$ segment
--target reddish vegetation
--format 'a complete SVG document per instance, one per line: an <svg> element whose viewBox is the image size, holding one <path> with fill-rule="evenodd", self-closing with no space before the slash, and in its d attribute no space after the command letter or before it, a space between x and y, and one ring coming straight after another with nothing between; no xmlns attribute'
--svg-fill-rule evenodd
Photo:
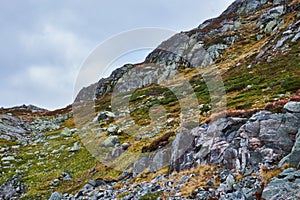
<svg viewBox="0 0 300 200"><path fill-rule="evenodd" d="M162 147L168 144L169 142L169 138L175 134L172 132L168 132L166 133L159 138L158 138L151 142L148 146L144 146L142 149L142 153L155 151L156 150L161 146Z"/></svg>
<svg viewBox="0 0 300 200"><path fill-rule="evenodd" d="M227 110L224 114L224 112L216 114L212 116L211 116L207 119L206 119L205 123L209 123L212 122L221 117L235 117L248 118L252 116L254 114L262 110L267 110L275 113L277 112L281 112L285 104L290 101L300 101L300 96L299 94L295 94L295 95L288 99L285 99L272 102L268 103L263 109L258 108L254 109L244 110Z"/></svg>
<svg viewBox="0 0 300 200"><path fill-rule="evenodd" d="M59 109L52 111L46 111L42 113L42 115L47 116L52 116L60 114L64 114L69 113L72 111L72 105L70 105L64 108L60 109Z"/></svg>
<svg viewBox="0 0 300 200"><path fill-rule="evenodd" d="M214 121L221 117L235 117L248 118L252 116L254 114L258 112L263 109L251 109L249 110L229 110L225 111L225 114L224 112L220 113L214 115L209 117L205 122L205 123L209 123Z"/></svg>

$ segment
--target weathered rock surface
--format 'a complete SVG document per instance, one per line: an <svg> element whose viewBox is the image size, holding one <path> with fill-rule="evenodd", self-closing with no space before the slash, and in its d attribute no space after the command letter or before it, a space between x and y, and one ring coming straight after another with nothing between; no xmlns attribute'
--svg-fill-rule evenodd
<svg viewBox="0 0 300 200"><path fill-rule="evenodd" d="M277 199L285 197L289 199L297 199L300 195L299 191L300 183L300 172L291 168L287 169L280 174L277 178L273 178L269 184L265 186L266 182L259 174L263 168L270 169L277 169L277 163L287 163L296 167L299 167L300 156L299 151L299 137L300 123L298 107L300 103L291 101L285 105L282 113L274 114L268 111L261 111L256 113L249 118L241 118L233 117L221 118L208 124L204 124L188 132L186 131L178 134L172 144L172 147L166 147L142 156L131 166L125 170L119 181L124 183L124 187L119 189L113 189L113 186L119 182L113 182L105 183L110 189L103 190L101 186L96 186L96 184L91 184L73 196L67 194L63 195L63 199L82 198L92 199L96 197L99 199L116 198L121 192L130 191L130 193L122 199L137 199L148 194L154 194L160 192L170 192L179 195L184 183L196 175L194 173L187 176L175 177L179 174L158 175L150 182L145 182L141 184L129 185L126 183L147 169L151 172L155 172L169 164L171 170L181 171L202 165L216 165L222 167L223 171L215 177L222 182L216 188L214 185L214 179L207 179L207 187L197 190L188 199L208 199L213 198L224 199L259 199L261 196L266 199ZM125 150L121 145L115 148L112 155L118 156L129 148L127 143ZM115 136L111 136L108 143L112 145L116 145ZM174 198L170 197L167 199L176 199L175 194ZM239 174L243 176L236 179ZM163 182L163 184L157 184L157 182ZM178 183L178 179L183 180Z"/></svg>
<svg viewBox="0 0 300 200"><path fill-rule="evenodd" d="M21 176L17 175L15 175L11 179L5 180L7 181L3 184L0 184L0 199L7 200L17 200L26 192L27 188L24 184L20 182Z"/></svg>
<svg viewBox="0 0 300 200"><path fill-rule="evenodd" d="M289 168L282 172L277 178L273 178L266 188L264 190L261 198L273 200L278 199L282 199L295 200L300 198L300 171L297 171L294 169Z"/></svg>
<svg viewBox="0 0 300 200"><path fill-rule="evenodd" d="M214 164L221 165L229 169L235 168L239 171L244 171L247 167L256 168L261 164L269 166L278 163L285 155L284 161L297 167L300 159L298 152L299 150L299 139L297 134L300 127L300 122L299 113L297 109L300 104L299 102L290 102L285 105L286 113L276 114L266 111L262 111L255 114L249 119L239 118L227 118L219 119L211 123L196 128L191 132L195 135L193 144L189 142L190 146L189 148L184 145L188 139L184 137L173 142L173 147L172 156L178 153L183 156L176 161L172 160L171 165L171 169L175 169L179 171L200 164ZM182 144L187 151L183 154L176 144ZM178 134L177 138L181 137Z"/></svg>

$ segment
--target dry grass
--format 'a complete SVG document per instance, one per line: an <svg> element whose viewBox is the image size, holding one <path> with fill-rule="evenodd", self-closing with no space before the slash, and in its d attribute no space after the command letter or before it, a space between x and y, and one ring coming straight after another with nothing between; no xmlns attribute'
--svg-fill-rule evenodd
<svg viewBox="0 0 300 200"><path fill-rule="evenodd" d="M193 169L185 171L179 173L180 176L187 176L191 174L195 174L195 176L191 177L189 181L187 181L181 189L181 195L185 197L187 197L191 194L198 188L207 186L207 182L208 180L212 180L214 184L214 186L216 186L220 185L220 181L218 175L218 170L216 166L204 165L206 166L199 166Z"/></svg>

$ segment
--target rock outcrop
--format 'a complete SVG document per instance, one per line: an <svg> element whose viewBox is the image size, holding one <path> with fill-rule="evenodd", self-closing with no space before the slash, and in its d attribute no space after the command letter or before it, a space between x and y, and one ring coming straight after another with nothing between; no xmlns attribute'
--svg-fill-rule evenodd
<svg viewBox="0 0 300 200"><path fill-rule="evenodd" d="M115 198L126 190L131 192L122 199L140 198L148 194L159 194L162 192L167 192L179 195L186 182L194 180L192 179L198 175L192 173L188 176L175 177L180 174L175 174L159 175L150 182L146 182L142 184L130 185L131 176L135 177L148 168L151 172L155 172L169 164L171 171L183 171L207 165L221 167L220 174L216 174L214 179L206 179L209 188L200 188L196 190L190 195L188 199L210 199L214 198L223 199L260 199L261 197L265 199L276 199L285 197L296 200L299 196L300 178L299 171L292 168L286 169L276 177L268 184L261 174L264 169L272 170L279 169L284 163L290 166L299 167L299 139L300 119L300 102L289 101L284 107L283 112L274 114L268 111L259 111L249 118L244 118L232 117L220 118L207 124L203 124L189 132L183 132L177 135L171 146L160 149L155 152L143 156L125 170L119 181L125 185L120 189L113 189L118 182L114 182L104 183L111 189L103 189L103 185L90 185L86 186L78 193L74 195L67 194L61 195L62 199L83 198L96 198L100 199ZM222 182L217 186L213 186L216 179ZM182 181L180 182L176 181L179 177ZM167 199L177 199L176 197L172 198Z"/></svg>
<svg viewBox="0 0 300 200"><path fill-rule="evenodd" d="M73 105L57 111L48 111L32 106L24 106L7 109L0 108L0 166L1 170L0 199L17 199L21 198L36 199L150 199L234 199L256 200L263 199L299 199L300 171L300 94L299 73L300 3L296 0L237 0L218 17L206 21L193 30L182 32L161 43L155 50L148 55L143 63L126 65L114 71L111 75L80 91ZM214 115L215 98L229 108L227 114ZM222 78L222 85L214 84L209 87L205 78L216 81L215 73ZM221 87L226 91L228 100L220 99L220 93L215 94ZM187 80L181 85L179 77ZM119 92L120 96L114 96L113 90ZM92 107L90 114L85 105ZM196 99L187 98L191 93ZM77 107L80 115L75 118ZM124 105L126 99L131 105ZM63 194L54 191L68 191ZM191 106L186 109L183 105ZM131 95L129 91L136 92Z"/></svg>

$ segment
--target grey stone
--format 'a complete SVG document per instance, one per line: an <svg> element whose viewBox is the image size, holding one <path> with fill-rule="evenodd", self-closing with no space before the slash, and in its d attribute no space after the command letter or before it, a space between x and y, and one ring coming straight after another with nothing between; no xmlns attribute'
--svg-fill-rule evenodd
<svg viewBox="0 0 300 200"><path fill-rule="evenodd" d="M229 171L225 170L221 171L220 175L220 179L221 181L225 181L227 178L229 174Z"/></svg>
<svg viewBox="0 0 300 200"><path fill-rule="evenodd" d="M118 145L119 141L118 136L110 136L101 144L105 147L114 147L117 143Z"/></svg>
<svg viewBox="0 0 300 200"><path fill-rule="evenodd" d="M117 130L118 126L114 125L110 124L112 125L109 125L109 127L107 129L108 132L111 133L115 133Z"/></svg>
<svg viewBox="0 0 300 200"><path fill-rule="evenodd" d="M97 185L97 182L94 180L90 180L89 179L88 184L94 187L98 186Z"/></svg>
<svg viewBox="0 0 300 200"><path fill-rule="evenodd" d="M296 137L296 140L290 153L279 162L279 166L282 166L284 164L290 164L292 166L296 167L300 167L300 128Z"/></svg>
<svg viewBox="0 0 300 200"><path fill-rule="evenodd" d="M265 32L270 33L271 33L277 24L278 22L275 20L269 22L268 23L265 28Z"/></svg>
<svg viewBox="0 0 300 200"><path fill-rule="evenodd" d="M70 152L74 152L80 150L81 148L81 147L78 142L75 142L71 148L69 150Z"/></svg>
<svg viewBox="0 0 300 200"><path fill-rule="evenodd" d="M207 191L201 191L196 195L197 197L197 199L201 200L205 200L209 199L210 193Z"/></svg>
<svg viewBox="0 0 300 200"><path fill-rule="evenodd" d="M183 132L178 134L177 134L175 139L172 143L171 152L171 170L175 170L180 171L181 169L180 165L180 161L189 147L190 149L194 140L194 136L188 132Z"/></svg>
<svg viewBox="0 0 300 200"><path fill-rule="evenodd" d="M171 155L170 148L164 148L159 150L155 153L155 154L151 160L150 165L150 170L151 172L155 172L164 167L170 164L170 157Z"/></svg>
<svg viewBox="0 0 300 200"><path fill-rule="evenodd" d="M300 113L300 102L291 101L289 102L284 106L284 110L288 111L286 112L296 113Z"/></svg>
<svg viewBox="0 0 300 200"><path fill-rule="evenodd" d="M229 174L226 179L226 183L227 187L232 188L235 182L235 177L234 179L233 175Z"/></svg>
<svg viewBox="0 0 300 200"><path fill-rule="evenodd" d="M66 171L62 172L63 180L64 181L68 181L72 180L72 177L70 173L71 172Z"/></svg>
<svg viewBox="0 0 300 200"><path fill-rule="evenodd" d="M148 168L150 163L150 159L149 156L145 155L143 155L139 158L140 159L136 161L133 166L133 174L134 178L136 176L147 168Z"/></svg>
<svg viewBox="0 0 300 200"><path fill-rule="evenodd" d="M262 4L257 0L243 0L245 1L240 1L238 2L243 2L241 7L239 8L237 12L240 13L248 13L253 11Z"/></svg>
<svg viewBox="0 0 300 200"><path fill-rule="evenodd" d="M49 199L50 200L62 200L63 198L62 194L58 193L59 192L54 192Z"/></svg>
<svg viewBox="0 0 300 200"><path fill-rule="evenodd" d="M131 145L128 143L123 143L121 146L124 151L128 149Z"/></svg>
<svg viewBox="0 0 300 200"><path fill-rule="evenodd" d="M293 43L294 41L294 43L298 41L300 37L300 32L298 32L294 37L292 40Z"/></svg>
<svg viewBox="0 0 300 200"><path fill-rule="evenodd" d="M3 161L15 161L15 157L13 156L6 156L8 157L4 157L0 160Z"/></svg>
<svg viewBox="0 0 300 200"><path fill-rule="evenodd" d="M207 50L207 51L212 59L214 60L220 57L222 52L228 48L229 48L229 46L225 44L217 44L210 46Z"/></svg>

